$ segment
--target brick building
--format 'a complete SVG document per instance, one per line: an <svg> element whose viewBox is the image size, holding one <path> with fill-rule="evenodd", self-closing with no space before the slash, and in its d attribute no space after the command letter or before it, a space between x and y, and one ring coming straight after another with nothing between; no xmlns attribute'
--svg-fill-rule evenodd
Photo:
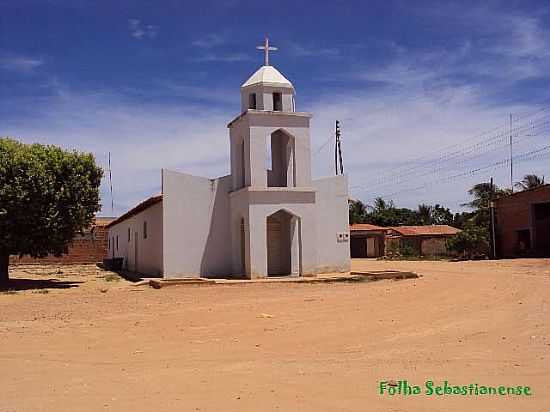
<svg viewBox="0 0 550 412"><path fill-rule="evenodd" d="M108 242L106 225L111 222L114 218L97 217L92 225L81 234L77 234L69 246L68 253L59 257L49 256L42 258L33 258L29 256L10 256L10 265L25 264L94 264L100 262L107 256L108 248Z"/></svg>
<svg viewBox="0 0 550 412"><path fill-rule="evenodd" d="M386 235L386 248L387 252L395 250L402 254L409 253L419 256L445 256L449 254L447 246L447 240L461 231L461 230L448 225L424 225L422 226L400 226L388 228Z"/></svg>
<svg viewBox="0 0 550 412"><path fill-rule="evenodd" d="M370 224L352 224L350 227L350 250L352 258L380 257L385 255L385 236L386 228Z"/></svg>
<svg viewBox="0 0 550 412"><path fill-rule="evenodd" d="M445 256L449 254L447 246L447 240L461 231L459 229L446 225L401 226L391 227L384 227L368 224L354 224L350 226L350 249L352 258L380 257L394 253L409 253L416 256Z"/></svg>
<svg viewBox="0 0 550 412"><path fill-rule="evenodd" d="M550 257L550 185L548 184L536 188L519 192L496 200L494 204L495 208L495 227L497 251L497 257Z"/></svg>

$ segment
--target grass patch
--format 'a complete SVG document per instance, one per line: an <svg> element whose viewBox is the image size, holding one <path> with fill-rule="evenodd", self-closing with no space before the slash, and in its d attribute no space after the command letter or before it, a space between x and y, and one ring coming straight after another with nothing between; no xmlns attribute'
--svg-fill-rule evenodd
<svg viewBox="0 0 550 412"><path fill-rule="evenodd" d="M119 275L110 273L104 276L104 280L108 282L119 281L121 280L121 277Z"/></svg>
<svg viewBox="0 0 550 412"><path fill-rule="evenodd" d="M452 258L448 256L406 256L402 255L400 256L388 256L377 258L377 260L402 261L450 261Z"/></svg>

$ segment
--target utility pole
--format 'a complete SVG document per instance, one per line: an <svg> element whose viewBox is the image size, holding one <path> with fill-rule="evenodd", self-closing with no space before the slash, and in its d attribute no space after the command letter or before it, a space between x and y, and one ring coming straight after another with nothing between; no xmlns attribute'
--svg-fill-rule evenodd
<svg viewBox="0 0 550 412"><path fill-rule="evenodd" d="M344 174L344 170L341 149L341 136L339 122L340 121L336 120L335 143L335 169L336 175L340 174L342 175Z"/></svg>
<svg viewBox="0 0 550 412"><path fill-rule="evenodd" d="M112 153L108 152L108 157L109 177L110 186L111 202L111 216L114 217L114 207L113 190L112 181L111 162L111 154Z"/></svg>
<svg viewBox="0 0 550 412"><path fill-rule="evenodd" d="M512 124L512 113L510 113L509 117L510 137L509 135L510 156L510 182L511 188L512 194L514 189L513 174L513 145Z"/></svg>
<svg viewBox="0 0 550 412"><path fill-rule="evenodd" d="M338 175L338 151L339 131L339 122L340 121L336 120L335 140L334 156L335 164L335 174Z"/></svg>
<svg viewBox="0 0 550 412"><path fill-rule="evenodd" d="M490 197L489 201L490 215L490 227L491 231L490 235L491 253L493 259L496 259L496 236L495 221L494 198L494 186L493 179L491 176L490 185Z"/></svg>

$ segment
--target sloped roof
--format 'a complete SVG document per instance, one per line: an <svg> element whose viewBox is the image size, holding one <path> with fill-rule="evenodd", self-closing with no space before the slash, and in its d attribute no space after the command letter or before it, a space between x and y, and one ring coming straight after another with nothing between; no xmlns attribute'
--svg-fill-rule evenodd
<svg viewBox="0 0 550 412"><path fill-rule="evenodd" d="M107 228L111 227L126 220L142 211L143 211L157 203L161 202L163 197L162 194L151 196L151 197L143 201L113 221L106 225Z"/></svg>
<svg viewBox="0 0 550 412"><path fill-rule="evenodd" d="M262 66L244 83L242 84L242 88L260 83L264 83L273 85L277 85L294 88L293 87L292 83L281 74L277 69L272 66Z"/></svg>
<svg viewBox="0 0 550 412"><path fill-rule="evenodd" d="M351 225L350 226L350 231L382 231L386 230L386 228L370 224L353 224Z"/></svg>
<svg viewBox="0 0 550 412"><path fill-rule="evenodd" d="M113 217L107 217L101 216L103 217L96 217L93 225L98 226L106 226L116 219Z"/></svg>
<svg viewBox="0 0 550 412"><path fill-rule="evenodd" d="M499 197L500 198L495 199L496 204L504 201L504 202L508 199L512 198L516 198L517 196L528 195L533 192L550 190L550 184L545 184L533 188L519 191L517 191L508 195Z"/></svg>
<svg viewBox="0 0 550 412"><path fill-rule="evenodd" d="M461 230L448 225L426 225L422 226L404 226L390 227L388 228L404 236L445 236L454 235L462 231Z"/></svg>

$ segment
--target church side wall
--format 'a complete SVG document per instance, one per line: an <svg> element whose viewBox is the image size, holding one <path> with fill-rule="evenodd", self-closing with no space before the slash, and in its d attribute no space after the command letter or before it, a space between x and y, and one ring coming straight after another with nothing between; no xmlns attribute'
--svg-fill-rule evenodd
<svg viewBox="0 0 550 412"><path fill-rule="evenodd" d="M232 271L231 252L231 239L229 209L229 192L232 186L231 176L227 176L217 179L211 179L165 170L163 174L164 234L164 278L173 278L194 276L212 277L230 275Z"/></svg>
<svg viewBox="0 0 550 412"><path fill-rule="evenodd" d="M109 228L110 243L111 247L107 257L124 257L123 265L125 269L143 274L154 276L162 275L163 271L162 246L163 246L163 207L162 201ZM144 237L144 222L147 222L147 238ZM136 236L137 238L137 271L136 268ZM130 229L130 239L128 239L128 229ZM118 235L118 250L116 240Z"/></svg>
<svg viewBox="0 0 550 412"><path fill-rule="evenodd" d="M347 190L348 184L346 176L337 176L313 181L313 186L317 190L316 201L317 219L320 223L317 228L317 240L318 272L344 272L350 270L350 254L349 235L347 242L337 242L337 233L349 233L348 196Z"/></svg>

